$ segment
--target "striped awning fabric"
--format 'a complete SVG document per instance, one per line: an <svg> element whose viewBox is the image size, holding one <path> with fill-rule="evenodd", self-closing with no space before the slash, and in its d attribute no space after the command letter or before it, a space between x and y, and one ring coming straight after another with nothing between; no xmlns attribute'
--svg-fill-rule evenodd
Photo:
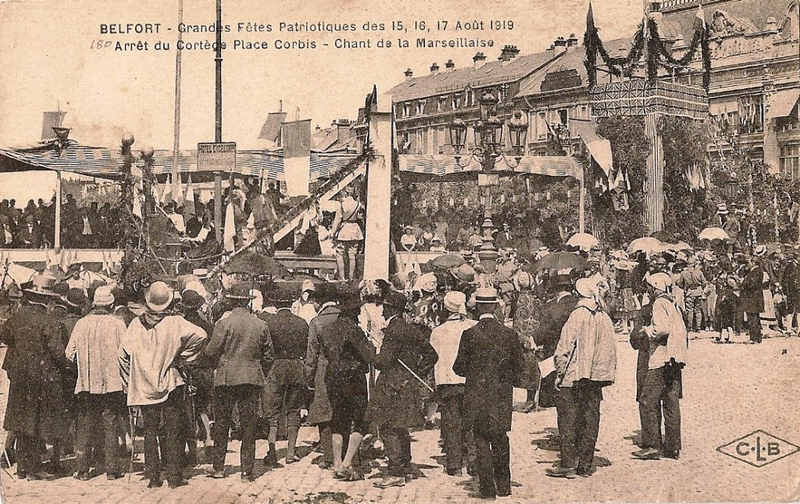
<svg viewBox="0 0 800 504"><path fill-rule="evenodd" d="M74 141L69 141L67 148L62 151L52 144L45 144L31 148L0 148L0 172L27 170L50 170L68 172L100 178L116 179L120 177L124 159L119 149L100 148L80 145ZM271 180L284 180L283 155L265 151L238 151L237 156L235 173L247 176L256 176ZM356 155L331 155L311 152L310 177L312 181L328 177L339 170L353 159ZM156 150L154 156L153 173L158 176L171 173L174 157L172 150ZM185 150L178 153L178 168L180 173L197 172L197 150ZM135 150L136 166L142 167L143 163Z"/></svg>
<svg viewBox="0 0 800 504"><path fill-rule="evenodd" d="M467 156L462 157L461 161L466 167L459 166L452 155L399 155L399 171L425 175L442 176L460 173L480 172L481 168L480 164ZM526 156L521 159L519 165L512 169L501 158L497 161L494 170L518 173L525 173L561 177L567 176L577 178L582 177L582 166L571 156Z"/></svg>

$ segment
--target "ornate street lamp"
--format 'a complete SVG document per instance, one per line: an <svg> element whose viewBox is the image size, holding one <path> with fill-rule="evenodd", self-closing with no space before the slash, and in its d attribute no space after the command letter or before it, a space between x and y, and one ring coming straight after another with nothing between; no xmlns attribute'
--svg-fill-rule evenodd
<svg viewBox="0 0 800 504"><path fill-rule="evenodd" d="M483 174L493 172L498 160L502 158L505 164L512 169L516 168L521 161L525 150L528 126L526 115L520 111L515 111L506 123L498 116L497 107L499 99L491 93L485 93L479 100L480 118L472 124L474 135L474 148L470 151L466 163L462 162L468 124L457 117L449 126L450 143L453 148L455 161L462 168L466 167L473 159L480 163ZM490 197L487 190L485 195L486 206L482 229L482 244L478 254L481 261L487 265L489 270L493 270L498 253L494 243L493 235L495 228L492 219ZM513 159L509 159L503 149L503 128L508 126ZM481 186L493 185L491 179Z"/></svg>

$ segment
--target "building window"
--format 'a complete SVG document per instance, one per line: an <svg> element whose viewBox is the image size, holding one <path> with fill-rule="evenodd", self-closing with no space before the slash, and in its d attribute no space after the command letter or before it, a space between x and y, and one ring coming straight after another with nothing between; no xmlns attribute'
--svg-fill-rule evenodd
<svg viewBox="0 0 800 504"><path fill-rule="evenodd" d="M534 137L538 140L543 140L547 139L548 135L548 130L546 116L546 112L537 112L535 119L536 136Z"/></svg>
<svg viewBox="0 0 800 504"><path fill-rule="evenodd" d="M421 100L416 103L416 115L422 115L424 112L425 102L426 104L425 100Z"/></svg>
<svg viewBox="0 0 800 504"><path fill-rule="evenodd" d="M507 101L509 88L508 84L502 84L499 88L499 99L500 103L503 103Z"/></svg>
<svg viewBox="0 0 800 504"><path fill-rule="evenodd" d="M444 110L446 102L446 98L445 97L441 97L438 99L437 106L437 111L441 111Z"/></svg>
<svg viewBox="0 0 800 504"><path fill-rule="evenodd" d="M779 162L780 166L780 173L782 177L794 180L800 180L800 144L789 144L780 146L780 158Z"/></svg>
<svg viewBox="0 0 800 504"><path fill-rule="evenodd" d="M452 109L455 110L460 108L461 102L461 95L459 94L454 94L452 98Z"/></svg>
<svg viewBox="0 0 800 504"><path fill-rule="evenodd" d="M409 117L411 114L410 108L410 104L408 103L404 103L403 106L403 116L405 117Z"/></svg>
<svg viewBox="0 0 800 504"><path fill-rule="evenodd" d="M738 107L739 125L739 129L740 133L757 133L763 131L763 101L761 95L749 95L739 97Z"/></svg>
<svg viewBox="0 0 800 504"><path fill-rule="evenodd" d="M560 123L566 126L568 126L568 110L566 109L559 109L558 112L558 116Z"/></svg>
<svg viewBox="0 0 800 504"><path fill-rule="evenodd" d="M415 154L426 154L426 144L425 140L426 140L425 130L421 129L416 131L416 143Z"/></svg>

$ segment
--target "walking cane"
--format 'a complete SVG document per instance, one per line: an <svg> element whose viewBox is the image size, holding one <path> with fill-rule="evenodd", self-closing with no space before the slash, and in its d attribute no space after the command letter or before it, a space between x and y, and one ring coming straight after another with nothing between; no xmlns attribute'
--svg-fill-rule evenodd
<svg viewBox="0 0 800 504"><path fill-rule="evenodd" d="M4 446L3 450L3 454L9 469L11 466L10 459L8 455L7 451ZM15 479L5 467L3 467L3 471L14 481L15 481Z"/></svg>
<svg viewBox="0 0 800 504"><path fill-rule="evenodd" d="M129 421L131 441L131 454L129 462L128 481L128 485L131 479L131 475L133 471L135 454L135 450L134 413L134 409L131 407L129 407Z"/></svg>

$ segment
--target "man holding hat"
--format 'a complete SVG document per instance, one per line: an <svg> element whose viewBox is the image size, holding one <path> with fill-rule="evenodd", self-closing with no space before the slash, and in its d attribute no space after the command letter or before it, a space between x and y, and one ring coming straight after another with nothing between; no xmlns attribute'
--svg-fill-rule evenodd
<svg viewBox="0 0 800 504"><path fill-rule="evenodd" d="M42 471L40 451L45 440L57 441L65 438L69 430L69 416L67 412L67 401L62 384L62 376L69 362L65 357L63 341L67 340L66 330L57 318L48 312L48 305L59 296L52 291L56 278L46 271L33 277L33 287L23 291L23 305L3 324L0 339L9 346L2 366L9 379L8 397L3 427L17 436L17 477L32 479L52 479L53 475Z"/></svg>
<svg viewBox="0 0 800 504"><path fill-rule="evenodd" d="M147 311L132 321L121 340L118 358L123 387L127 394L128 407L139 406L142 412L145 435L145 475L150 481L148 487L153 488L162 486L161 471L162 459L165 464L170 487L175 488L187 484L182 475L182 447L185 410L185 383L178 366L195 361L207 337L203 329L168 311L174 300L173 289L164 282L159 281L151 284L145 295ZM158 437L162 440L160 451Z"/></svg>
<svg viewBox="0 0 800 504"><path fill-rule="evenodd" d="M104 450L107 479L112 480L121 477L122 471L118 459L118 432L125 405L125 399L117 361L119 346L126 329L124 322L109 311L116 299L108 286L97 287L94 293L91 312L76 323L65 351L66 357L77 365L78 377L74 392L76 411L76 478L83 481L89 480L89 457L94 438L100 432L104 432Z"/></svg>
<svg viewBox="0 0 800 504"><path fill-rule="evenodd" d="M258 406L265 380L265 375L274 360L272 341L268 325L250 312L248 306L252 298L248 283L237 283L224 294L232 309L228 315L216 323L212 336L204 351L204 356L217 363L214 378L214 413L216 421L212 435L214 440L213 478L223 478L232 410L237 407L240 420L242 440L240 455L241 479L246 482L255 480L253 472L255 457L256 431L258 424Z"/></svg>
<svg viewBox="0 0 800 504"><path fill-rule="evenodd" d="M561 442L561 458L559 467L546 470L546 474L552 477L573 478L577 475L588 478L591 474L600 421L600 404L602 400L602 388L614 383L616 371L616 347L613 324L608 314L603 311L598 301L600 295L596 278L581 278L576 283L576 290L580 298L563 328L555 353L555 365L558 378L556 384L561 393L558 423Z"/></svg>
<svg viewBox="0 0 800 504"><path fill-rule="evenodd" d="M451 291L445 295L443 305L449 316L442 324L432 330L430 342L439 357L434 369L436 388L436 397L441 415L441 428L446 458L445 468L448 475L455 476L461 475L464 464L469 463L468 454L472 445L471 433L467 423L462 420L465 416L464 401L464 378L455 374L453 364L457 355L462 333L475 325L475 321L466 318L466 298L463 292Z"/></svg>
<svg viewBox="0 0 800 504"><path fill-rule="evenodd" d="M379 427L388 460L388 476L374 485L380 488L405 485L405 475L411 473L411 443L409 428L424 426L423 403L425 385L422 380L432 369L438 358L426 337L416 328L404 320L408 300L404 294L390 290L384 297L384 315L388 324L383 330L384 338L374 365L379 372L368 408L368 418Z"/></svg>
<svg viewBox="0 0 800 504"><path fill-rule="evenodd" d="M480 497L485 498L511 495L510 452L507 432L511 430L513 399L513 387L519 385L524 366L523 348L515 332L496 319L495 314L498 303L497 291L489 286L477 290L475 294L476 310L479 317L478 324L463 332L453 370L457 375L465 377L465 394L464 405L467 412L467 420L472 429L476 447L476 460L480 486Z"/></svg>
<svg viewBox="0 0 800 504"><path fill-rule="evenodd" d="M680 407L679 399L682 395L681 371L686 363L688 348L688 335L683 319L675 302L668 292L671 282L670 276L662 272L647 277L650 296L653 300L651 325L641 328L649 338L648 368L640 398L641 420L641 450L634 453L634 457L645 460L658 459L662 456L677 459L681 450ZM661 432L662 416L664 427L663 439Z"/></svg>

